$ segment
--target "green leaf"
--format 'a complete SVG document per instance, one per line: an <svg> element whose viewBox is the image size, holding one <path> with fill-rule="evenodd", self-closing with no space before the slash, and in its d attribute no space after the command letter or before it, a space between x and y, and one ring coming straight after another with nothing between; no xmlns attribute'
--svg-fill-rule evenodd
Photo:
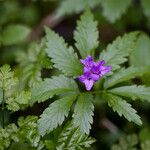
<svg viewBox="0 0 150 150"><path fill-rule="evenodd" d="M89 125L93 123L93 118L91 117L95 114L93 113L94 109L94 105L92 103L92 95L90 94L81 94L78 100L77 101L76 105L75 105L73 117L74 118L73 123L75 127L78 127L79 126L81 131L87 133L85 134L89 134L90 128L91 130L91 125Z"/></svg>
<svg viewBox="0 0 150 150"><path fill-rule="evenodd" d="M121 96L130 97L133 99L137 99L146 100L150 102L150 87L141 86L133 85L131 86L126 86L115 88L108 91L114 94L116 94Z"/></svg>
<svg viewBox="0 0 150 150"><path fill-rule="evenodd" d="M132 1L130 0L123 1L121 0L100 0L101 2L101 3L103 10L103 14L106 18L108 20L112 23L113 23L118 19L120 19L122 15L126 12L127 9L130 5Z"/></svg>
<svg viewBox="0 0 150 150"><path fill-rule="evenodd" d="M36 116L27 116L26 118L22 117L21 116L18 120L19 131L18 134L21 142L22 141L26 142L28 141L32 147L37 147L40 143L40 134L38 132L37 123L38 117Z"/></svg>
<svg viewBox="0 0 150 150"><path fill-rule="evenodd" d="M25 143L21 142L16 142L18 143L12 143L9 148L9 150L16 150L20 149L21 146L21 150L26 150L30 149L31 150L35 150L35 148L30 146L29 144L24 142Z"/></svg>
<svg viewBox="0 0 150 150"><path fill-rule="evenodd" d="M31 99L31 93L28 91L23 91L19 93L18 93L13 97L9 97L6 102L7 104L7 109L13 111L18 111L19 109L23 109L27 107L27 105L28 107Z"/></svg>
<svg viewBox="0 0 150 150"><path fill-rule="evenodd" d="M150 73L150 58L149 60L150 54L150 38L149 36L145 34L141 34L137 40L136 47L135 51L132 52L130 56L130 65L136 66L139 67L139 66L143 67L147 67L147 72L145 72L145 73L141 78L143 82L143 84L147 85L148 87L150 84L150 77L149 79Z"/></svg>
<svg viewBox="0 0 150 150"><path fill-rule="evenodd" d="M2 89L6 90L6 91L10 89L15 85L16 85L17 81L18 81L17 78L14 77L14 72L12 71L11 70L10 66L6 64L7 65L2 65L4 66L0 67L0 89Z"/></svg>
<svg viewBox="0 0 150 150"><path fill-rule="evenodd" d="M25 41L30 32L30 30L27 26L21 25L10 25L5 28L4 29L1 36L2 44L4 45L8 45L17 44L22 42Z"/></svg>
<svg viewBox="0 0 150 150"><path fill-rule="evenodd" d="M51 150L55 150L55 143L51 140L45 140L44 144L46 147L46 149Z"/></svg>
<svg viewBox="0 0 150 150"><path fill-rule="evenodd" d="M138 76L142 76L145 70L146 69L140 68L130 67L126 69L124 68L123 68L116 72L111 76L105 80L104 84L104 88L106 89L111 87L117 84L122 82L127 81L134 78Z"/></svg>
<svg viewBox="0 0 150 150"><path fill-rule="evenodd" d="M148 141L143 142L141 145L142 150L149 150L150 148L150 140L146 140Z"/></svg>
<svg viewBox="0 0 150 150"><path fill-rule="evenodd" d="M142 120L141 122L140 116L137 115L137 111L130 106L132 105L128 103L120 97L118 96L112 95L114 94L105 93L104 95L104 99L107 101L109 106L112 107L113 111L118 113L120 117L121 116L123 115L129 122L132 121L138 125L142 125Z"/></svg>
<svg viewBox="0 0 150 150"><path fill-rule="evenodd" d="M135 51L132 52L130 56L130 64L137 67L142 66L140 67L146 66L150 66L150 58L149 60L150 56L150 37L145 34L141 34L137 40L136 45Z"/></svg>
<svg viewBox="0 0 150 150"><path fill-rule="evenodd" d="M34 86L38 83L42 81L41 74L41 70L44 68L52 68L52 64L46 53L45 48L46 50L46 40L44 37L39 44L32 43L30 44L27 52L22 51L18 51L16 55L17 62L19 63L20 79L21 85L24 86L29 85L27 86L32 87Z"/></svg>
<svg viewBox="0 0 150 150"><path fill-rule="evenodd" d="M52 58L52 62L54 63L54 67L55 67L60 70L66 75L71 76L77 76L81 74L82 74L83 67L78 59L77 54L76 54L71 46L69 48L68 46L65 42L63 38L61 37L59 37L59 35L55 33L51 30L47 28L46 29L47 47L46 51L47 51L49 57Z"/></svg>
<svg viewBox="0 0 150 150"><path fill-rule="evenodd" d="M77 149L84 150L90 147L91 144L95 142L95 139L94 139L90 137L84 133L80 132L80 129L78 128L74 128L72 124L73 123L70 123L66 125L62 131L57 142L57 146L56 149L59 150L65 149L66 150L75 150Z"/></svg>
<svg viewBox="0 0 150 150"><path fill-rule="evenodd" d="M146 141L150 139L150 128L144 128L140 131L139 136L139 138L141 142L142 142Z"/></svg>
<svg viewBox="0 0 150 150"><path fill-rule="evenodd" d="M74 33L74 38L76 42L76 44L75 44L80 53L82 57L83 58L87 57L90 53L91 55L91 50L95 50L93 49L97 48L98 44L99 44L98 39L98 34L97 23L98 22L94 21L94 17L90 11L88 10L89 11L85 11L83 15L81 17L80 21L77 22L77 28L75 32Z"/></svg>
<svg viewBox="0 0 150 150"><path fill-rule="evenodd" d="M102 59L106 61L107 65L108 65L112 66L113 70L120 68L120 66L119 65L127 61L127 58L125 57L129 56L129 55L135 48L135 43L137 38L138 32L132 32L128 34L126 34L122 37L118 37L114 42L113 40L113 43L108 45L106 49L106 51L103 51L100 56L100 59Z"/></svg>
<svg viewBox="0 0 150 150"><path fill-rule="evenodd" d="M56 101L51 104L50 105L43 113L40 117L39 121L38 122L38 126L40 134L43 136L47 133L45 132L49 132L56 128L57 126L62 124L65 119L66 116L67 118L70 109L72 105L75 100L77 95L71 95L73 96L69 95L71 96L66 96Z"/></svg>
<svg viewBox="0 0 150 150"><path fill-rule="evenodd" d="M91 0L93 1L89 0L65 0L61 1L60 5L57 10L56 13L55 18L64 17L62 16L70 15L75 13L79 13L85 9L88 8L93 8L99 4L100 2L100 0Z"/></svg>
<svg viewBox="0 0 150 150"><path fill-rule="evenodd" d="M145 16L150 17L150 1L148 0L141 0L141 4L143 9L143 11L145 15Z"/></svg>
<svg viewBox="0 0 150 150"><path fill-rule="evenodd" d="M78 87L74 80L70 78L68 78L62 75L58 75L60 76L54 76L50 79L46 79L38 85L36 87L32 88L32 101L33 103L37 101L40 102L44 101L56 94L61 94L61 93L63 94L67 92L78 92Z"/></svg>
<svg viewBox="0 0 150 150"><path fill-rule="evenodd" d="M138 138L136 134L132 134L130 135L124 136L124 135L119 138L119 143L118 144L114 144L111 148L111 150L137 150L137 147L136 149L138 142Z"/></svg>
<svg viewBox="0 0 150 150"><path fill-rule="evenodd" d="M17 134L19 129L18 128L14 123L10 124L9 125L4 128L6 129L1 128L0 131L0 149L3 150L8 149L11 144L11 143L16 142L20 141L19 140L18 134Z"/></svg>

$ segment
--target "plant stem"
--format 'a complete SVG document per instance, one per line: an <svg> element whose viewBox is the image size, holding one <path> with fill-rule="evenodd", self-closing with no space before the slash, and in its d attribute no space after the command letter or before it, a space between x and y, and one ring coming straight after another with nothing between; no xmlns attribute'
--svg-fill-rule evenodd
<svg viewBox="0 0 150 150"><path fill-rule="evenodd" d="M84 93L95 94L100 93L104 93L106 91L104 90L98 90L96 91L88 91L90 92L86 91L87 92L81 92L80 94Z"/></svg>
<svg viewBox="0 0 150 150"><path fill-rule="evenodd" d="M5 120L4 116L5 104L5 90L3 88L3 93L2 106L2 126L4 129L5 125Z"/></svg>

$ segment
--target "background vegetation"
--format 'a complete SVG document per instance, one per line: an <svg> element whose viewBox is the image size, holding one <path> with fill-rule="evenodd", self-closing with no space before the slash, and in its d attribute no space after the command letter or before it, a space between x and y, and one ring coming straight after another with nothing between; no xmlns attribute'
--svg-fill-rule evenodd
<svg viewBox="0 0 150 150"><path fill-rule="evenodd" d="M65 0L33 0L6 0L0 2L0 100L1 107L0 118L0 149L18 150L20 147L24 150L30 149L37 150L53 150L57 148L57 150L96 149L100 149L105 150L109 149L116 150L150 150L150 88L150 0ZM113 73L107 76L96 85L94 90L101 89L110 90L111 94L102 95L98 93L92 97L89 93L81 96L78 100L80 103L72 108L67 119L61 119L68 115L67 110L61 111L63 108L70 109L70 96L74 103L77 96L73 92L79 90L73 80L72 82L73 77L82 74L82 65L77 61L73 51L69 53L65 53L69 48L53 31L63 37L68 44L73 46L78 55L80 54L84 58L89 54L94 55L96 60L105 59L107 63L113 67ZM82 120L84 116L87 127L80 128L82 125L75 120L77 126L75 128L71 125L73 121L71 115L75 111L74 118ZM82 116L80 112L84 107L87 111L87 114ZM64 67L62 63L69 64L73 69ZM124 85L131 86L125 89L116 89ZM114 97L111 93L121 95L121 102L118 96ZM82 85L78 83L81 89L79 91L85 92ZM55 54L60 54L65 57L56 57ZM63 62L67 58L73 58L69 61ZM81 102L84 100L89 101L89 103ZM143 123L141 126L136 125L141 123L141 119ZM61 113L65 115L59 119ZM94 110L91 101L94 101ZM92 49L96 50L93 52L88 52ZM55 107L55 112L50 108ZM66 103L60 103L65 99ZM75 29L78 34L80 35L75 35ZM86 30L86 34L84 36L84 30ZM59 99L58 103L53 103ZM122 104L122 99L126 100ZM93 115L93 125L91 119ZM116 39L119 35L122 37ZM133 110L130 104L135 108ZM118 111L118 114L112 111ZM137 123L128 122L127 120ZM59 45L61 48L59 52ZM126 117L119 117L122 115Z"/></svg>

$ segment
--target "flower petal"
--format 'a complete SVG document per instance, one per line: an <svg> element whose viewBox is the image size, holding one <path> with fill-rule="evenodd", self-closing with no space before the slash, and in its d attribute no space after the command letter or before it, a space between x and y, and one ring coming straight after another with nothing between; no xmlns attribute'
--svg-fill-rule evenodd
<svg viewBox="0 0 150 150"><path fill-rule="evenodd" d="M103 60L98 61L97 63L99 67L104 65L105 63L105 61Z"/></svg>
<svg viewBox="0 0 150 150"><path fill-rule="evenodd" d="M100 75L102 76L111 71L112 69L112 67L110 66L102 66L100 72L101 70Z"/></svg>
<svg viewBox="0 0 150 150"><path fill-rule="evenodd" d="M100 74L101 68L103 64L104 66L105 62L104 60L100 60L99 62L94 62L94 64L91 70L92 70L92 72L96 74Z"/></svg>
<svg viewBox="0 0 150 150"><path fill-rule="evenodd" d="M86 64L86 60L80 59L80 61L84 66Z"/></svg>
<svg viewBox="0 0 150 150"><path fill-rule="evenodd" d="M91 69L86 67L84 67L84 74L86 72L90 72Z"/></svg>
<svg viewBox="0 0 150 150"><path fill-rule="evenodd" d="M90 78L95 81L99 80L100 76L96 74L90 74Z"/></svg>
<svg viewBox="0 0 150 150"><path fill-rule="evenodd" d="M81 82L85 84L86 90L89 90L87 91L91 90L91 89L93 86L94 82L98 81L101 77L112 70L112 67L110 66L102 66L106 63L105 62L104 60L97 61L99 62L94 62L92 56L91 57L90 55L85 58L87 59L82 59L80 60L81 62L84 66L84 74L78 77L78 78L80 81Z"/></svg>
<svg viewBox="0 0 150 150"><path fill-rule="evenodd" d="M89 78L90 78L91 73L88 69L88 71L84 72L84 77L88 79Z"/></svg>
<svg viewBox="0 0 150 150"><path fill-rule="evenodd" d="M92 56L89 55L86 59L80 59L81 63L85 66L83 67L91 68L94 64L94 62Z"/></svg>
<svg viewBox="0 0 150 150"><path fill-rule="evenodd" d="M84 82L86 79L87 78L83 75L82 75L77 78L81 81L80 82L84 83Z"/></svg>
<svg viewBox="0 0 150 150"><path fill-rule="evenodd" d="M93 80L85 80L84 83L87 91L90 91L93 86L94 82Z"/></svg>
<svg viewBox="0 0 150 150"><path fill-rule="evenodd" d="M99 74L100 70L98 65L96 65L98 66L94 65L91 70L93 72L91 73Z"/></svg>
<svg viewBox="0 0 150 150"><path fill-rule="evenodd" d="M92 56L88 55L86 58L87 61L93 61L93 60Z"/></svg>

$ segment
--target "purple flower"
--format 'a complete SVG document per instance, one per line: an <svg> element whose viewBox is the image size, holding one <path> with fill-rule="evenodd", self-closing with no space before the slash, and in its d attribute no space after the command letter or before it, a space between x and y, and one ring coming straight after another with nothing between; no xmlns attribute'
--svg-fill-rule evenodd
<svg viewBox="0 0 150 150"><path fill-rule="evenodd" d="M83 59L80 60L81 62L84 66L84 74L78 77L78 78L81 82L85 84L86 90L89 90L87 91L91 90L91 89L96 81L97 81L103 76L109 72L110 72L112 68L110 67L112 66L103 66L105 63L105 61L103 60L96 62L94 62L92 56L88 55L90 56L87 56L87 58L83 60Z"/></svg>

